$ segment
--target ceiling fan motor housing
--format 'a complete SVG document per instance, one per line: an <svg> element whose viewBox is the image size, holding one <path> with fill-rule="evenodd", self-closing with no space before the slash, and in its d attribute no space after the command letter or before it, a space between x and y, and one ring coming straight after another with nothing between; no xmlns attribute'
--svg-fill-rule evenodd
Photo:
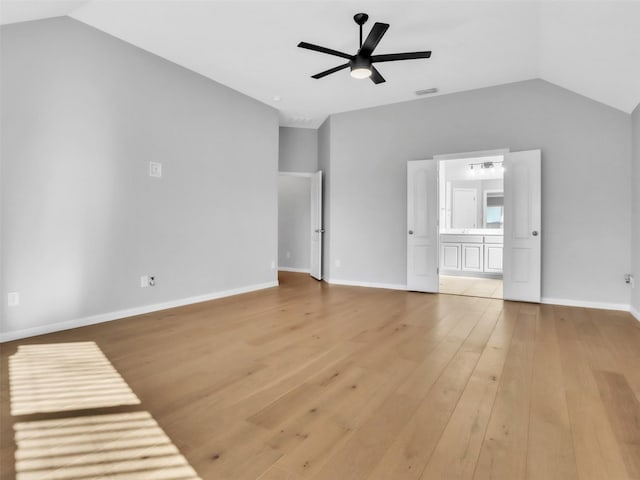
<svg viewBox="0 0 640 480"><path fill-rule="evenodd" d="M365 57L363 56L357 55L353 57L353 58L350 62L350 64L351 70L363 68L368 69L372 68L371 67L371 57L369 56Z"/></svg>

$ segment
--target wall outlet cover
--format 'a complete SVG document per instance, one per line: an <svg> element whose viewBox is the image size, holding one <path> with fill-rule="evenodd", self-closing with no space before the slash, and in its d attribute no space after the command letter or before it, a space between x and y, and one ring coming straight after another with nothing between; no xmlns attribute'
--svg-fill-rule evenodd
<svg viewBox="0 0 640 480"><path fill-rule="evenodd" d="M140 286L141 288L145 288L149 286L149 277L147 276L141 276L140 279Z"/></svg>

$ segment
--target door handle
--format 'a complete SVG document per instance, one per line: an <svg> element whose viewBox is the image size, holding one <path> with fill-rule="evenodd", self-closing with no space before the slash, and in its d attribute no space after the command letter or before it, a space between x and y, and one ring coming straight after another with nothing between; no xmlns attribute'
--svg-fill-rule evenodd
<svg viewBox="0 0 640 480"><path fill-rule="evenodd" d="M538 236L538 231L534 230L532 233L533 236Z"/></svg>
<svg viewBox="0 0 640 480"><path fill-rule="evenodd" d="M315 233L325 233L325 230L323 229L317 229L313 231L315 231Z"/></svg>
<svg viewBox="0 0 640 480"><path fill-rule="evenodd" d="M408 233L409 235L413 235L414 231L413 233L413 230L409 230Z"/></svg>

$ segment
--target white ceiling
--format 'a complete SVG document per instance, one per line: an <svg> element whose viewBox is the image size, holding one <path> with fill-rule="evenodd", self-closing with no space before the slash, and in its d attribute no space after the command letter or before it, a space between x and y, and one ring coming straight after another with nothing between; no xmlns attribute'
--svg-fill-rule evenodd
<svg viewBox="0 0 640 480"><path fill-rule="evenodd" d="M415 99L415 90L436 87L443 94L534 78L544 79L626 112L631 112L640 100L640 0L563 1L555 0L396 1L260 0L1 0L0 18L3 24L65 14L278 108L282 125L316 128L328 114ZM351 17L360 10L370 15L365 34L375 21L390 23L389 29L376 50L379 54L432 49L432 59L385 63L377 67L388 82L376 86L370 80L354 80L346 69L317 81L309 76L342 63L342 59L295 47L300 40L351 53L357 49L358 30Z"/></svg>

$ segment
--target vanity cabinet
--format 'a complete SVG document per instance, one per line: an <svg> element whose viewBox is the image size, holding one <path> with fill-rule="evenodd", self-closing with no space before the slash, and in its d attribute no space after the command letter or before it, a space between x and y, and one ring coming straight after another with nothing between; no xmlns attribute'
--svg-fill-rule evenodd
<svg viewBox="0 0 640 480"><path fill-rule="evenodd" d="M491 273L502 273L503 269L503 244L484 244L484 272Z"/></svg>
<svg viewBox="0 0 640 480"><path fill-rule="evenodd" d="M442 234L440 238L440 268L442 273L451 272L459 272L501 274L503 269L503 236L497 235Z"/></svg>
<svg viewBox="0 0 640 480"><path fill-rule="evenodd" d="M466 243L462 245L462 271L479 272L483 272L483 258L484 254L483 249L483 243L466 244Z"/></svg>
<svg viewBox="0 0 640 480"><path fill-rule="evenodd" d="M461 243L440 243L440 261L442 270L457 271L461 270Z"/></svg>

